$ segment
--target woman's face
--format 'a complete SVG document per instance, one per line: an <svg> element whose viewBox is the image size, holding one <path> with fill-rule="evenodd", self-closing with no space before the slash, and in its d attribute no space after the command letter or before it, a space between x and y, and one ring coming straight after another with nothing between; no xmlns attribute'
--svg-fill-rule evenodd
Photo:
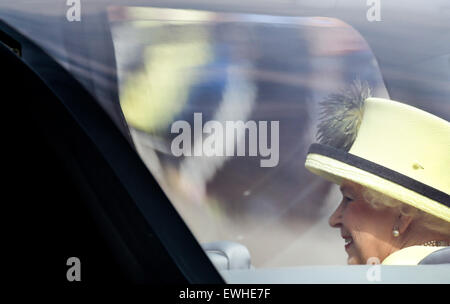
<svg viewBox="0 0 450 304"><path fill-rule="evenodd" d="M330 227L340 228L341 234L345 241L345 249L348 255L348 264L366 264L370 258L376 258L381 262L390 254L395 251L393 244L394 240L392 233L393 228L396 223L396 216L391 208L386 208L381 210L377 210L364 200L362 192L364 188L360 185L349 181L344 181L340 188L343 198L340 204L329 220Z"/></svg>

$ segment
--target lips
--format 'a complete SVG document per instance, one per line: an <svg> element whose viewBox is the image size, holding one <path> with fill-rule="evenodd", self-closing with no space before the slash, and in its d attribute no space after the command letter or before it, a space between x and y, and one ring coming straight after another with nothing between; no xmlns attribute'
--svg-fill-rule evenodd
<svg viewBox="0 0 450 304"><path fill-rule="evenodd" d="M353 238L350 236L344 236L343 234L342 238L344 239L345 243L345 249L348 249L353 243Z"/></svg>
<svg viewBox="0 0 450 304"><path fill-rule="evenodd" d="M345 238L345 246L346 250L353 242L353 239L351 238Z"/></svg>

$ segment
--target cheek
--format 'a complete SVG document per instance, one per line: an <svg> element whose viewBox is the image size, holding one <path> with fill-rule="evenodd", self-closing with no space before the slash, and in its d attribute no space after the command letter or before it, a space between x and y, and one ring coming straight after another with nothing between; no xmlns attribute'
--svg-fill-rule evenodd
<svg viewBox="0 0 450 304"><path fill-rule="evenodd" d="M372 216L371 212L362 204L358 202L348 205L345 211L344 220L344 224L348 229L357 231L361 229L368 224Z"/></svg>
<svg viewBox="0 0 450 304"><path fill-rule="evenodd" d="M358 246L360 248L365 248L370 242L370 237L373 233L375 228L371 222L370 218L365 211L361 208L356 207L352 207L346 215L344 224L351 234L354 241Z"/></svg>
<svg viewBox="0 0 450 304"><path fill-rule="evenodd" d="M380 249L384 247L384 243L388 242L390 235L389 216L383 212L375 210L365 203L349 205L346 211L344 221L344 225L349 231L351 233L355 243L355 259L359 259L359 263L365 264L368 258L373 257L380 257L381 254Z"/></svg>
<svg viewBox="0 0 450 304"><path fill-rule="evenodd" d="M359 201L349 205L346 211L345 218L346 222L353 228L368 232L375 234L379 231L383 230L383 228L388 226L388 223L390 218L386 212L381 211L373 209L370 205L364 202L359 202Z"/></svg>

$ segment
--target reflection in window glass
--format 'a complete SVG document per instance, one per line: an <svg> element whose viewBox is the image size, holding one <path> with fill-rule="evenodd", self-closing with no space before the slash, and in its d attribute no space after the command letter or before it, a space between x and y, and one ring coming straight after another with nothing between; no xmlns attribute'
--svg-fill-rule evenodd
<svg viewBox="0 0 450 304"><path fill-rule="evenodd" d="M306 152L315 135L320 101L330 94L346 89L357 80L371 86L373 96L388 97L375 59L365 40L350 26L336 19L313 17L283 17L132 7L110 7L109 12L119 80L120 104L139 154L200 243L224 240L239 242L250 250L253 267L272 267L314 264L346 264L342 241L326 223L341 197L338 191L327 182L309 173L304 167ZM337 252L331 257L327 252Z"/></svg>

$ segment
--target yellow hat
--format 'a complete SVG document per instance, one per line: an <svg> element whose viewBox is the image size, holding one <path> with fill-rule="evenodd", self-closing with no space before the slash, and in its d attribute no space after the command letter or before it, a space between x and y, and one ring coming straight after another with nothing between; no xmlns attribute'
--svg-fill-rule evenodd
<svg viewBox="0 0 450 304"><path fill-rule="evenodd" d="M385 194L440 218L450 222L450 123L440 118L411 106L390 100L378 98L368 98L362 102L361 121L352 125L357 125L354 140L348 150L322 143L312 144L308 152L305 165L310 171L340 185L343 179L352 181Z"/></svg>

